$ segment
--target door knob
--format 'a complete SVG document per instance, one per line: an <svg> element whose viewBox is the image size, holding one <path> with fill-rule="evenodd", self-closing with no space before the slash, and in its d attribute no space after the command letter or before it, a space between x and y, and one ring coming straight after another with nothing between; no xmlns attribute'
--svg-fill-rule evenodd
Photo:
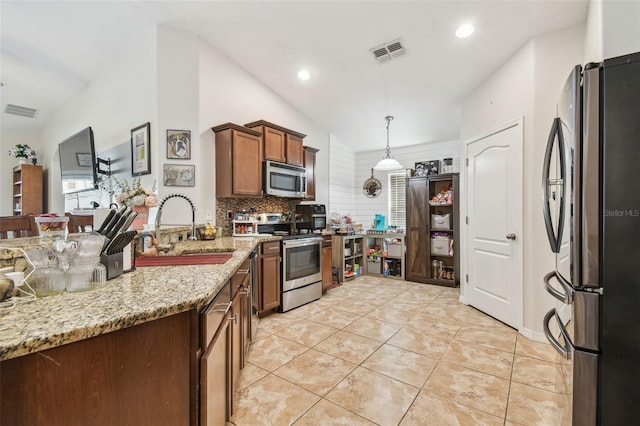
<svg viewBox="0 0 640 426"><path fill-rule="evenodd" d="M506 238L510 240L516 240L517 237L516 234L512 233L506 235Z"/></svg>

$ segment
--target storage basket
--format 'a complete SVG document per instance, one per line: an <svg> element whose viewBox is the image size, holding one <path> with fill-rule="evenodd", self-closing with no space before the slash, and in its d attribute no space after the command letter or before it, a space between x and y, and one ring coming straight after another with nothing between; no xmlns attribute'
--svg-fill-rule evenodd
<svg viewBox="0 0 640 426"><path fill-rule="evenodd" d="M450 214L432 214L431 217L431 228L434 229L450 229Z"/></svg>
<svg viewBox="0 0 640 426"><path fill-rule="evenodd" d="M450 255L450 243L451 239L450 236L432 236L431 241L431 254L439 256L446 256Z"/></svg>
<svg viewBox="0 0 640 426"><path fill-rule="evenodd" d="M367 260L367 270L366 270L368 274L382 274L382 264L379 257L378 258L370 259Z"/></svg>

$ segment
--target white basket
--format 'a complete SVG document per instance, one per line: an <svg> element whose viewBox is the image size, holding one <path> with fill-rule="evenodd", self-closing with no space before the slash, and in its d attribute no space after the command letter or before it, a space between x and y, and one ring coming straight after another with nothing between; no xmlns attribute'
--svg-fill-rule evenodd
<svg viewBox="0 0 640 426"><path fill-rule="evenodd" d="M431 228L434 229L450 229L450 214L432 214L431 217Z"/></svg>
<svg viewBox="0 0 640 426"><path fill-rule="evenodd" d="M450 255L449 251L450 247L450 238L445 238L439 237L441 238L431 238L431 254L433 255L446 256Z"/></svg>

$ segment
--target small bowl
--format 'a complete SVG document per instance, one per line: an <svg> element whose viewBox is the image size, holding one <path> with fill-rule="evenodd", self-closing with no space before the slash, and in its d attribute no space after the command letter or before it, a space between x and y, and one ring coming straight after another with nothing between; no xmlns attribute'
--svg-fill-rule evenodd
<svg viewBox="0 0 640 426"><path fill-rule="evenodd" d="M215 232L213 235L207 235L206 232L206 227L200 227L198 228L197 229L198 235L200 240L215 240L216 236Z"/></svg>

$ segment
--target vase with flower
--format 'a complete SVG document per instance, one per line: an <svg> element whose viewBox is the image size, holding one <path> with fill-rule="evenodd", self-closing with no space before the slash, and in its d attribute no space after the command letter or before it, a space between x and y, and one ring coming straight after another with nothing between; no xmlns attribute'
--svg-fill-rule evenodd
<svg viewBox="0 0 640 426"><path fill-rule="evenodd" d="M18 159L19 164L25 164L28 160L36 158L36 152L29 145L25 144L17 144L9 150L9 155Z"/></svg>
<svg viewBox="0 0 640 426"><path fill-rule="evenodd" d="M161 203L153 191L141 185L140 177L134 178L132 182L125 180L121 180L114 177L114 180L120 191L115 200L121 205L126 205L139 214L133 222L133 229L138 230L142 230L147 222L149 213L149 208L156 207Z"/></svg>

